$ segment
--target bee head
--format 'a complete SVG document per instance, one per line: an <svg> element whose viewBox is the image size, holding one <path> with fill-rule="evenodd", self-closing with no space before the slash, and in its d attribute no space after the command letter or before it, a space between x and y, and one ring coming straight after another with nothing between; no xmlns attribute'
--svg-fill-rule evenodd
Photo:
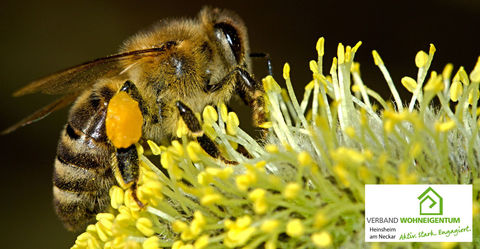
<svg viewBox="0 0 480 249"><path fill-rule="evenodd" d="M210 38L215 44L218 50L224 57L227 63L232 66L239 65L250 69L249 51L247 30L245 25L241 18L231 11L214 8L206 7L199 13L199 17L206 30L210 30L212 32L206 32L211 36Z"/></svg>

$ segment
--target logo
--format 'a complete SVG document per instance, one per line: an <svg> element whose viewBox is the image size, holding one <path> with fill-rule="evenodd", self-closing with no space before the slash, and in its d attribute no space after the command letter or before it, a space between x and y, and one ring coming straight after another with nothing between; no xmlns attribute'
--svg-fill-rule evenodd
<svg viewBox="0 0 480 249"><path fill-rule="evenodd" d="M419 205L420 215L442 215L443 213L443 199L433 188L429 187L421 194L421 195L416 198L420 200Z"/></svg>
<svg viewBox="0 0 480 249"><path fill-rule="evenodd" d="M431 184L427 185L419 184L365 184L365 242L372 242L473 242L473 221L472 212L473 200L472 196L473 190L472 185L460 184Z"/></svg>

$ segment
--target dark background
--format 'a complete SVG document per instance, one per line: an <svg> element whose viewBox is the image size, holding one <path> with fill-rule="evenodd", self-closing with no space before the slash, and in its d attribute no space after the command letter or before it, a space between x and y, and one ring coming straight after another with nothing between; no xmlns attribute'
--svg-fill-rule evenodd
<svg viewBox="0 0 480 249"><path fill-rule="evenodd" d="M374 65L371 53L372 48L378 50L397 85L405 74L416 77L415 54L420 49L427 51L429 43L434 43L437 50L432 68L440 72L448 61L454 63L456 69L463 64L468 72L472 69L480 53L479 26L480 8L479 1L378 1L373 2L359 1L353 3L346 1L226 1L198 3L194 1L89 1L21 1L3 0L0 7L0 100L1 130L52 100L51 96L32 95L16 99L10 96L13 91L34 79L82 62L114 53L124 39L164 17L194 16L204 4L227 8L236 11L248 25L252 51L263 51L271 54L276 79L282 83L281 71L284 62L288 61L292 68L291 75L299 93L311 77L307 61L316 58L315 44L320 35L326 38L325 70L329 70L331 59L335 55L337 42L352 46L360 39L363 43L355 59L361 62L362 75L366 84L376 90L383 91L388 88L379 71ZM54 114L37 123L0 138L1 148L1 206L0 231L2 248L67 248L74 244L75 235L66 231L55 216L52 205L51 176L58 135L66 120L66 110ZM265 75L265 63L261 61L255 65L257 79Z"/></svg>

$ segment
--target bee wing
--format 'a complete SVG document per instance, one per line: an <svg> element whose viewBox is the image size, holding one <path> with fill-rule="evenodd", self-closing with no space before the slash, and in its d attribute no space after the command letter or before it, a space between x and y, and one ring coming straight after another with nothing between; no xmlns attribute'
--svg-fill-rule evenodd
<svg viewBox="0 0 480 249"><path fill-rule="evenodd" d="M82 90L96 82L97 79L107 77L118 75L125 69L120 62L125 61L131 62L132 65L145 58L154 57L165 51L165 48L163 47L132 51L101 58L78 65L37 80L22 88L13 93L14 96L20 96L32 93L39 92L47 94L65 94L75 92Z"/></svg>
<svg viewBox="0 0 480 249"><path fill-rule="evenodd" d="M64 107L68 105L75 100L79 96L79 92L74 93L65 95L46 106L38 110L32 114L26 117L20 121L6 129L1 132L0 135L4 135L10 133L19 128L27 125L42 119L51 113Z"/></svg>
<svg viewBox="0 0 480 249"><path fill-rule="evenodd" d="M163 47L132 51L101 58L76 66L67 69L35 81L15 92L13 96L20 96L32 93L39 92L50 94L64 94L64 96L38 110L17 123L2 131L0 135L8 134L19 128L42 119L51 113L64 107L73 102L84 89L95 83L97 79L116 75L120 74L123 70L127 70L132 66L138 64L143 58L151 58L157 56L165 51L165 47ZM131 64L125 68L118 62L126 61Z"/></svg>

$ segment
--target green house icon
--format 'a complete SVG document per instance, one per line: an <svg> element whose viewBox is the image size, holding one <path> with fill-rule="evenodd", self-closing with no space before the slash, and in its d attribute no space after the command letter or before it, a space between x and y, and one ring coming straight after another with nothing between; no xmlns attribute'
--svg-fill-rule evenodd
<svg viewBox="0 0 480 249"><path fill-rule="evenodd" d="M443 198L434 190L430 187L428 187L421 195L417 197L420 201L419 205L420 207L420 215L442 215L443 213Z"/></svg>

